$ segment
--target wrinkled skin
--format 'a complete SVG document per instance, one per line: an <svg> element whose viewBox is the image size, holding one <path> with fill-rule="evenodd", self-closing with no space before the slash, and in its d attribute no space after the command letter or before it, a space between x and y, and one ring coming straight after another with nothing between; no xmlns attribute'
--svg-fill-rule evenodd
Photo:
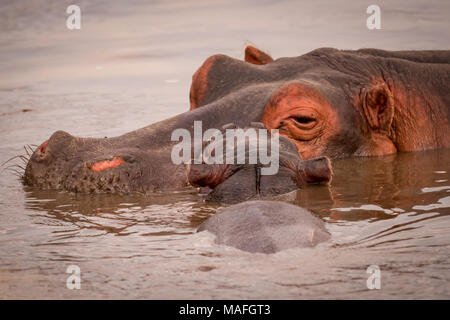
<svg viewBox="0 0 450 320"><path fill-rule="evenodd" d="M173 129L186 128L193 134L193 122L201 119L204 130L233 123L240 127L249 126L251 122L262 122L268 129L279 129L280 133L295 144L300 158L309 159L320 157L372 156L389 154L402 151L413 151L450 147L449 102L450 51L391 52L371 49L355 51L341 51L334 49L319 49L298 57L273 60L270 56L252 47L247 47L244 62L222 55L211 56L194 74L190 93L191 111L118 137L101 139L77 138L62 131L56 132L33 153L25 170L24 183L42 188L61 189L76 192L142 192L182 188L190 185L186 166L173 164L170 157L172 148L177 142L170 141ZM217 182L210 185L220 186Z"/></svg>
<svg viewBox="0 0 450 320"><path fill-rule="evenodd" d="M305 161L300 158L294 143L285 137L279 135L279 163L277 175L263 175L261 169L270 165L264 165L259 161L255 164L250 164L249 157L249 140L238 142L234 149L234 164L194 164L188 166L188 178L191 185L210 188L211 192L207 195L206 200L230 204L255 199L283 194L297 189L308 183L326 183L330 182L332 175L330 160L326 157L321 157ZM261 123L252 123L251 127L242 130L265 128ZM237 157L244 151L245 164L238 164ZM259 146L253 149L258 153L261 142L258 136L252 145ZM205 143L205 147L209 144L212 148L217 141ZM224 129L234 128L233 124L229 124ZM240 144L245 144L245 148L239 148ZM222 142L226 145L227 138ZM270 150L271 144L266 147Z"/></svg>
<svg viewBox="0 0 450 320"><path fill-rule="evenodd" d="M246 50L246 60L259 65L244 62L222 55L211 56L194 75L191 90L191 109L207 106L225 97L233 97L246 108L257 108L260 112L260 120L270 129L279 129L281 133L295 142L303 159L309 159L320 156L328 156L332 158L354 156L376 156L408 151L416 151L450 147L450 51L402 51L392 52L373 49L366 49L355 51L342 51L330 48L318 49L300 57L271 60L268 56L249 46ZM243 101L242 96L247 96L250 88L260 88L261 92L253 93L253 102Z"/></svg>
<svg viewBox="0 0 450 320"><path fill-rule="evenodd" d="M322 221L310 212L300 207L282 202L272 201L248 201L220 210L208 219L198 228L198 232L204 231L208 231L212 233L216 236L215 243L234 247L241 250L253 253L272 253L291 248L313 247L322 242L328 241L330 236Z"/></svg>

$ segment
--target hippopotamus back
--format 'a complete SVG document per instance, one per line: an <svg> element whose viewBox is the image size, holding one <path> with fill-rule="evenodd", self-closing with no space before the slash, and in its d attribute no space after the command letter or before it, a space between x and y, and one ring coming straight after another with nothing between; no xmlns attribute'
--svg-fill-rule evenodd
<svg viewBox="0 0 450 320"><path fill-rule="evenodd" d="M218 211L215 215L210 218L198 228L198 232L203 231L209 231L216 235L215 243L231 246L246 251L254 253L274 253L286 249L298 247L313 247L320 243L330 239L330 235L326 229L323 222L306 209L293 205L282 202L274 201L249 201L234 205Z"/></svg>

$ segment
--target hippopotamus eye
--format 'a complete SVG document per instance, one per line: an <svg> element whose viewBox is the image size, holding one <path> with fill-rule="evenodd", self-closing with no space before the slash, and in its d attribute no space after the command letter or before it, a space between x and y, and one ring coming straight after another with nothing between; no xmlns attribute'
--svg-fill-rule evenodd
<svg viewBox="0 0 450 320"><path fill-rule="evenodd" d="M294 121L295 119L298 123L303 124L308 124L312 122L317 121L315 119L307 117L294 117Z"/></svg>
<svg viewBox="0 0 450 320"><path fill-rule="evenodd" d="M289 115L283 120L279 122L278 128L280 132L288 136L293 139L303 141L309 141L317 137L321 132L323 125L323 117L316 111L309 108L302 108L300 109L296 109Z"/></svg>
<svg viewBox="0 0 450 320"><path fill-rule="evenodd" d="M302 129L311 129L317 124L317 120L315 118L307 116L296 116L291 118L293 121L294 119L294 124L298 127Z"/></svg>

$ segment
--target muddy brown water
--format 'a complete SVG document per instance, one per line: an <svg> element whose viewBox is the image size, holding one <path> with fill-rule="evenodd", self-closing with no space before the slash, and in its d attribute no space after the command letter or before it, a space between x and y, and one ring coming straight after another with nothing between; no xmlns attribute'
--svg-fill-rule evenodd
<svg viewBox="0 0 450 320"><path fill-rule="evenodd" d="M218 209L219 205L205 203L194 190L146 195L79 195L55 191L42 191L23 186L11 172L3 171L0 176L0 298L288 298L450 298L450 149L372 158L344 159L333 162L335 175L330 186L309 187L290 194L281 199L308 208L323 219L332 235L332 241L312 249L292 249L272 255L251 254L214 244L211 236L206 233L195 234L196 227ZM76 32L65 29L65 8L70 2L37 0L32 2L4 1L0 4L0 163L23 152L24 144L40 144L56 130L63 129L75 135L101 137L118 135L188 110L188 91L192 74L206 57L219 52L241 59L245 42L250 40L277 57L297 55L322 46L355 49L368 46L389 49L448 49L449 3L444 1L381 3L383 30L374 33L365 29L365 10L368 4L339 1L333 6L326 2L270 1L227 2L193 1L158 2L134 1L123 4L104 1L80 1L82 12L82 29ZM81 271L81 290L66 289L68 265L78 265ZM368 290L366 268L377 264L381 271L381 290Z"/></svg>

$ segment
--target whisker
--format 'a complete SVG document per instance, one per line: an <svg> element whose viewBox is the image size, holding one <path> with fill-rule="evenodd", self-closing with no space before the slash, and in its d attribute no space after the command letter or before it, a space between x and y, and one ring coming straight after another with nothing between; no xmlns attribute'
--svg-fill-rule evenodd
<svg viewBox="0 0 450 320"><path fill-rule="evenodd" d="M10 168L6 168L2 170L2 174L5 170L12 172L10 173L15 173L19 175L19 176L23 176L23 174L17 170Z"/></svg>
<svg viewBox="0 0 450 320"><path fill-rule="evenodd" d="M30 145L26 145L30 152L31 155L32 153L33 155L34 151L31 147Z"/></svg>
<svg viewBox="0 0 450 320"><path fill-rule="evenodd" d="M19 164L14 164L8 167L16 167L22 169L24 171L25 171L25 167L24 167Z"/></svg>
<svg viewBox="0 0 450 320"><path fill-rule="evenodd" d="M20 160L22 160L25 165L27 165L29 161L29 159L24 156L20 155L22 156L18 156Z"/></svg>
<svg viewBox="0 0 450 320"><path fill-rule="evenodd" d="M24 169L24 168L17 164L12 164L4 168L5 169L11 168L18 167L22 169Z"/></svg>
<svg viewBox="0 0 450 320"><path fill-rule="evenodd" d="M26 147L25 145L24 148L24 149L26 153L30 158L31 156L29 152Z"/></svg>
<svg viewBox="0 0 450 320"><path fill-rule="evenodd" d="M21 174L21 172L19 172L19 171L15 169L10 168L8 169L3 170L6 171L4 170L11 172L12 173Z"/></svg>
<svg viewBox="0 0 450 320"><path fill-rule="evenodd" d="M0 167L3 166L9 162L19 157L21 157L21 155L18 155L14 156L4 162L0 165Z"/></svg>

